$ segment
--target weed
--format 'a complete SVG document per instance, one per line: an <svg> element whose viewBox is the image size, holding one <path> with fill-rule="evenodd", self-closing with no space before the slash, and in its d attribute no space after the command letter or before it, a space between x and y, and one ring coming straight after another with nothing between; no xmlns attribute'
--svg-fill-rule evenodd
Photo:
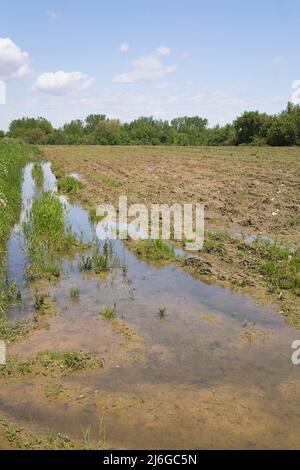
<svg viewBox="0 0 300 470"><path fill-rule="evenodd" d="M161 240L157 239L158 240L140 240L133 244L133 250L136 255L146 261L150 262L154 262L167 261L172 260L176 258L174 248L170 246Z"/></svg>
<svg viewBox="0 0 300 470"><path fill-rule="evenodd" d="M100 312L101 315L110 320L116 317L116 304L112 305L114 306L103 306Z"/></svg>
<svg viewBox="0 0 300 470"><path fill-rule="evenodd" d="M78 180L75 178L71 176L66 176L59 179L58 180L57 184L60 191L70 194L79 194L82 188L82 183Z"/></svg>
<svg viewBox="0 0 300 470"><path fill-rule="evenodd" d="M119 181L112 177L107 175L100 175L100 181L106 185L107 186L113 188L118 188L122 185L121 184Z"/></svg>
<svg viewBox="0 0 300 470"><path fill-rule="evenodd" d="M160 307L159 310L159 317L160 319L164 319L166 316L166 307Z"/></svg>
<svg viewBox="0 0 300 470"><path fill-rule="evenodd" d="M289 290L298 296L300 293L300 248L293 255L290 250L275 243L269 243L259 241L261 242L257 242L263 249L262 273L266 276L273 290Z"/></svg>
<svg viewBox="0 0 300 470"><path fill-rule="evenodd" d="M80 288L72 286L70 289L70 296L73 301L78 301L79 299L79 294L80 296L79 289Z"/></svg>
<svg viewBox="0 0 300 470"><path fill-rule="evenodd" d="M100 246L96 242L92 248L92 252L82 255L79 261L78 267L80 271L93 271L97 274L104 272L109 270L109 255L107 250L104 245L102 252Z"/></svg>
<svg viewBox="0 0 300 470"><path fill-rule="evenodd" d="M44 277L48 278L55 277L59 277L62 269L62 263L57 259L57 255L67 254L77 242L71 231L70 227L66 225L65 214L63 205L54 193L48 192L44 192L39 199L34 200L29 217L29 221L23 224L23 229L27 245L28 257L29 261L27 269L27 275L30 280L35 280Z"/></svg>
<svg viewBox="0 0 300 470"><path fill-rule="evenodd" d="M44 176L42 168L40 163L35 163L32 169L32 176L36 184L37 189L40 191L43 189L44 183Z"/></svg>

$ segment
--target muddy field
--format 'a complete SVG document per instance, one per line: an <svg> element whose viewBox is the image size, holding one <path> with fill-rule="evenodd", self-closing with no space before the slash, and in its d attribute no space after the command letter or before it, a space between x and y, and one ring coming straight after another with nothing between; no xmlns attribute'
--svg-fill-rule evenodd
<svg viewBox="0 0 300 470"><path fill-rule="evenodd" d="M51 146L42 148L45 158L62 166L67 171L81 174L86 185L82 199L92 205L105 202L117 203L119 194L127 194L130 203L192 203L203 202L206 207L206 230L214 229L267 235L278 240L299 244L300 240L300 201L300 150L296 148L255 148L249 147L229 148L139 147Z"/></svg>
<svg viewBox="0 0 300 470"><path fill-rule="evenodd" d="M300 150L296 148L259 148L246 147L232 148L134 147L56 146L42 148L43 156L68 172L80 174L84 187L76 199L86 207L94 208L101 203L114 203L117 208L119 195L127 195L129 203L142 203L148 206L153 203L203 203L205 207L205 228L208 240L210 231L221 234L220 240L214 240L215 247L202 251L201 256L205 263L203 267L190 263L185 269L204 281L248 293L257 299L274 305L293 325L299 326L300 297L287 292L283 294L280 289L270 289L270 280L261 276L261 260L263 256L261 250L244 242L257 236L267 237L294 250L300 246Z"/></svg>
<svg viewBox="0 0 300 470"><path fill-rule="evenodd" d="M222 149L67 147L43 147L41 160L53 162L41 164L41 188L30 163L26 166L23 180L21 221L28 217L33 200L41 196L43 189L56 193L62 174L79 174L82 187L67 200L64 194L59 196L67 208L67 218L73 233L81 237L82 249L78 245L67 255L62 255L62 271L55 277L28 281L25 274L28 263L24 233L18 227L12 232L8 245L9 278L15 280L21 298L9 308L8 318L26 323L26 330L12 330L8 346L9 364L0 367L0 448L99 448L215 449L300 448L300 369L291 362L291 343L299 337L299 298L295 287L280 291L263 272L261 262L266 254L264 246L247 241L246 235L265 235L290 246L292 263L299 243L299 149ZM117 203L119 194L127 194L131 203L204 202L206 206L206 228L209 232L204 251L188 258L173 256L154 262L136 243L115 241L111 248L108 267L99 271L81 269L90 258L84 257L84 246L88 246L96 229L87 210L103 202Z"/></svg>

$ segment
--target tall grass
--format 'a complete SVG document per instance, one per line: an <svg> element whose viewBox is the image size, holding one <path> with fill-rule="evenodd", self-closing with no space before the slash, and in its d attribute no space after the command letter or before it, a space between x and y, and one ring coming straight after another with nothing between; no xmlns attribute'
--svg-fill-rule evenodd
<svg viewBox="0 0 300 470"><path fill-rule="evenodd" d="M75 178L71 176L66 176L61 178L59 178L57 183L58 187L59 190L69 194L77 194L81 191L82 187L82 183L78 180Z"/></svg>
<svg viewBox="0 0 300 470"><path fill-rule="evenodd" d="M14 297L15 293L15 285L9 283L4 262L6 243L12 228L19 218L21 206L21 193L22 171L29 153L29 147L23 144L17 142L12 139L4 139L0 144L0 317Z"/></svg>
<svg viewBox="0 0 300 470"><path fill-rule="evenodd" d="M44 183L44 175L42 167L40 163L35 163L32 170L32 176L36 184L36 188L40 191L43 189Z"/></svg>
<svg viewBox="0 0 300 470"><path fill-rule="evenodd" d="M0 144L0 257L3 251L9 234L12 227L18 220L21 206L21 192L22 172L29 150L27 146L11 140L5 139Z"/></svg>
<svg viewBox="0 0 300 470"><path fill-rule="evenodd" d="M27 276L32 280L44 277L50 278L59 276L62 268L60 259L61 255L68 253L77 241L72 233L70 228L66 223L65 211L63 205L55 194L48 192L44 192L39 199L34 199L28 222L25 222L23 227L25 238L27 242L27 247L29 264L27 268Z"/></svg>
<svg viewBox="0 0 300 470"><path fill-rule="evenodd" d="M268 279L272 290L289 290L300 297L300 248L294 254L287 248L278 245L274 243L264 243L264 250L262 268L262 272Z"/></svg>

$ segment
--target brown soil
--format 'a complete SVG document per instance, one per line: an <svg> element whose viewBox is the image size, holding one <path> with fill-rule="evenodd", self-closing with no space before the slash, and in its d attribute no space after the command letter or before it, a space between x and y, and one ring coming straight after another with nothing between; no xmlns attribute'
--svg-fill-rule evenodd
<svg viewBox="0 0 300 470"><path fill-rule="evenodd" d="M142 203L148 206L153 203L194 203L201 202L205 204L205 230L268 236L295 249L300 246L300 150L296 148L256 148L252 147L222 148L141 147L49 146L42 148L43 156L68 172L74 172L79 174L84 184L83 191L76 197L84 206L96 208L99 203L111 203L118 207L118 195L128 195L128 203ZM186 271L207 282L218 284L248 293L263 302L274 303L278 311L284 315L289 323L299 327L300 298L290 292L271 292L269 283L261 274L261 250L246 245L241 241L232 237L222 241L217 248L209 252L201 251L201 262L191 262L183 267Z"/></svg>

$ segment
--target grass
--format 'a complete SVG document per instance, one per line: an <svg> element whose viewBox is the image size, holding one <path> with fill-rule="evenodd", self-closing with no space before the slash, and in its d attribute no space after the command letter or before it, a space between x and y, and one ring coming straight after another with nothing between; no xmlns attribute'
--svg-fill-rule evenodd
<svg viewBox="0 0 300 470"><path fill-rule="evenodd" d="M99 178L100 182L104 183L107 186L111 188L118 188L122 185L121 184L119 181L112 177L107 175L100 175Z"/></svg>
<svg viewBox="0 0 300 470"><path fill-rule="evenodd" d="M78 301L80 296L79 288L74 286L73 285L70 289L70 296L73 301Z"/></svg>
<svg viewBox="0 0 300 470"><path fill-rule="evenodd" d="M97 209L95 208L90 208L89 211L89 219L92 224L96 224L102 220L104 217L105 219L105 215L97 215Z"/></svg>
<svg viewBox="0 0 300 470"><path fill-rule="evenodd" d="M3 250L5 243L12 227L18 221L21 205L21 191L22 171L27 159L29 155L29 150L27 146L16 142L4 139L0 144L0 252Z"/></svg>
<svg viewBox="0 0 300 470"><path fill-rule="evenodd" d="M82 188L82 183L75 178L71 176L64 176L57 180L58 189L63 192L69 194L79 194Z"/></svg>
<svg viewBox="0 0 300 470"><path fill-rule="evenodd" d="M164 242L158 239L156 240L141 240L133 243L133 252L139 257L148 262L152 262L157 263L163 261L168 261L173 260L176 258L174 249Z"/></svg>
<svg viewBox="0 0 300 470"><path fill-rule="evenodd" d="M21 376L30 374L47 376L48 375L67 375L74 372L94 368L104 364L90 354L80 350L76 351L56 352L47 351L39 352L34 359L25 359L13 356L9 356L5 365L0 365L0 377L9 378L15 378Z"/></svg>
<svg viewBox="0 0 300 470"><path fill-rule="evenodd" d="M100 364L91 354L82 351L60 352L51 352L47 351L45 352L41 352L37 354L37 360L43 367L48 368L59 368L66 371L71 372L86 369L93 368Z"/></svg>
<svg viewBox="0 0 300 470"><path fill-rule="evenodd" d="M100 314L106 318L106 319L111 320L115 318L116 316L116 306L115 304L112 306L103 306L100 312Z"/></svg>
<svg viewBox="0 0 300 470"><path fill-rule="evenodd" d="M27 243L27 248L29 263L27 267L27 275L30 280L35 280L44 277L49 279L53 277L55 278L59 277L62 269L62 264L58 257L69 252L77 243L75 238L66 222L64 207L56 195L50 192L44 192L40 198L34 200L28 222L25 222L23 227L24 233Z"/></svg>
<svg viewBox="0 0 300 470"><path fill-rule="evenodd" d="M29 156L30 151L30 147L22 144L12 139L3 139L0 144L0 319L10 303L16 300L17 293L15 284L8 281L7 272L3 264L5 255L5 249L7 240L11 230L16 222L18 221L21 208L21 188L23 168Z"/></svg>
<svg viewBox="0 0 300 470"><path fill-rule="evenodd" d="M37 189L41 191L43 189L44 183L44 175L42 167L40 163L35 163L32 169L32 176L36 184Z"/></svg>
<svg viewBox="0 0 300 470"><path fill-rule="evenodd" d="M92 271L98 274L105 272L109 270L109 252L105 244L102 251L98 243L94 243L93 247L91 252L87 254L83 254L80 258L78 265L80 271L84 272L85 271Z"/></svg>
<svg viewBox="0 0 300 470"><path fill-rule="evenodd" d="M97 441L95 444L91 441L90 432L90 427L87 428L89 432L82 430L82 442L73 441L69 436L53 431L49 431L46 433L35 433L26 429L25 428L14 423L11 423L6 420L1 418L0 421L0 429L3 434L5 439L10 443L13 448L23 450L103 450L106 448L105 437L102 426L102 422L99 428Z"/></svg>
<svg viewBox="0 0 300 470"><path fill-rule="evenodd" d="M9 320L5 318L0 318L0 338L3 340L7 341L12 342L24 337L27 334L31 331L30 325L29 324L26 320L14 322Z"/></svg>
<svg viewBox="0 0 300 470"><path fill-rule="evenodd" d="M280 246L275 243L267 243L259 242L263 247L263 253L262 272L268 279L271 290L289 290L298 296L300 296L300 248L294 254L287 248Z"/></svg>

